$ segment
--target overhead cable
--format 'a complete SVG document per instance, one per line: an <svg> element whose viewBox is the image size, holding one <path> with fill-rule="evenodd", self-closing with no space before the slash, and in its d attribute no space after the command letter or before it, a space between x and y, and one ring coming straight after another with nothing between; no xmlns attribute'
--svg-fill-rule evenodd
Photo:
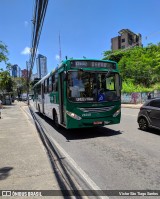
<svg viewBox="0 0 160 199"><path fill-rule="evenodd" d="M32 37L31 48L31 52L29 60L30 69L29 70L29 75L28 79L30 80L30 79L34 65L34 63L38 47L39 42L42 29L46 12L48 3L48 0L35 0L35 5L33 17L32 23L33 21Z"/></svg>

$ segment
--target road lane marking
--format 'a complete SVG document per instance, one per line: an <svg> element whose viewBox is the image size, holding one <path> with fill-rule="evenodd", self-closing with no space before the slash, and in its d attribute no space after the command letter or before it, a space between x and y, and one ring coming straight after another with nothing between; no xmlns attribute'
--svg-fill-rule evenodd
<svg viewBox="0 0 160 199"><path fill-rule="evenodd" d="M28 119L32 119L33 121L33 119L30 113L28 113L25 109L25 108L20 106L21 110L25 113Z"/></svg>

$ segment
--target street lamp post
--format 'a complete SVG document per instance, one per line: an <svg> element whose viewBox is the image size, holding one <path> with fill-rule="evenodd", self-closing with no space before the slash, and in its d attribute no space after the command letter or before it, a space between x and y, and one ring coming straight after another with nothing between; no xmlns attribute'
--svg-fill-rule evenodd
<svg viewBox="0 0 160 199"><path fill-rule="evenodd" d="M28 61L26 61L27 75L27 100L28 106L30 104L29 101L29 79L28 66Z"/></svg>

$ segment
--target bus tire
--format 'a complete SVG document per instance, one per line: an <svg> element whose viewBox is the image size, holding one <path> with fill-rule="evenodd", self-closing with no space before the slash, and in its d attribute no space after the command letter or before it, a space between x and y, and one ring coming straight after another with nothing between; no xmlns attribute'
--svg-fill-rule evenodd
<svg viewBox="0 0 160 199"><path fill-rule="evenodd" d="M59 128L58 118L57 114L55 110L53 110L53 118L54 124L56 128Z"/></svg>

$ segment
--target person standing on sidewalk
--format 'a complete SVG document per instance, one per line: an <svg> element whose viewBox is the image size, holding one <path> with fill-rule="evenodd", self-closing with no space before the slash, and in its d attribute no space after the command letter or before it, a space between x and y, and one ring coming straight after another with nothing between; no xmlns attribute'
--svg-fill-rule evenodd
<svg viewBox="0 0 160 199"><path fill-rule="evenodd" d="M0 99L0 118L1 120L1 116L2 106L2 101Z"/></svg>
<svg viewBox="0 0 160 199"><path fill-rule="evenodd" d="M148 99L151 99L151 93L149 91L147 98L148 96Z"/></svg>

